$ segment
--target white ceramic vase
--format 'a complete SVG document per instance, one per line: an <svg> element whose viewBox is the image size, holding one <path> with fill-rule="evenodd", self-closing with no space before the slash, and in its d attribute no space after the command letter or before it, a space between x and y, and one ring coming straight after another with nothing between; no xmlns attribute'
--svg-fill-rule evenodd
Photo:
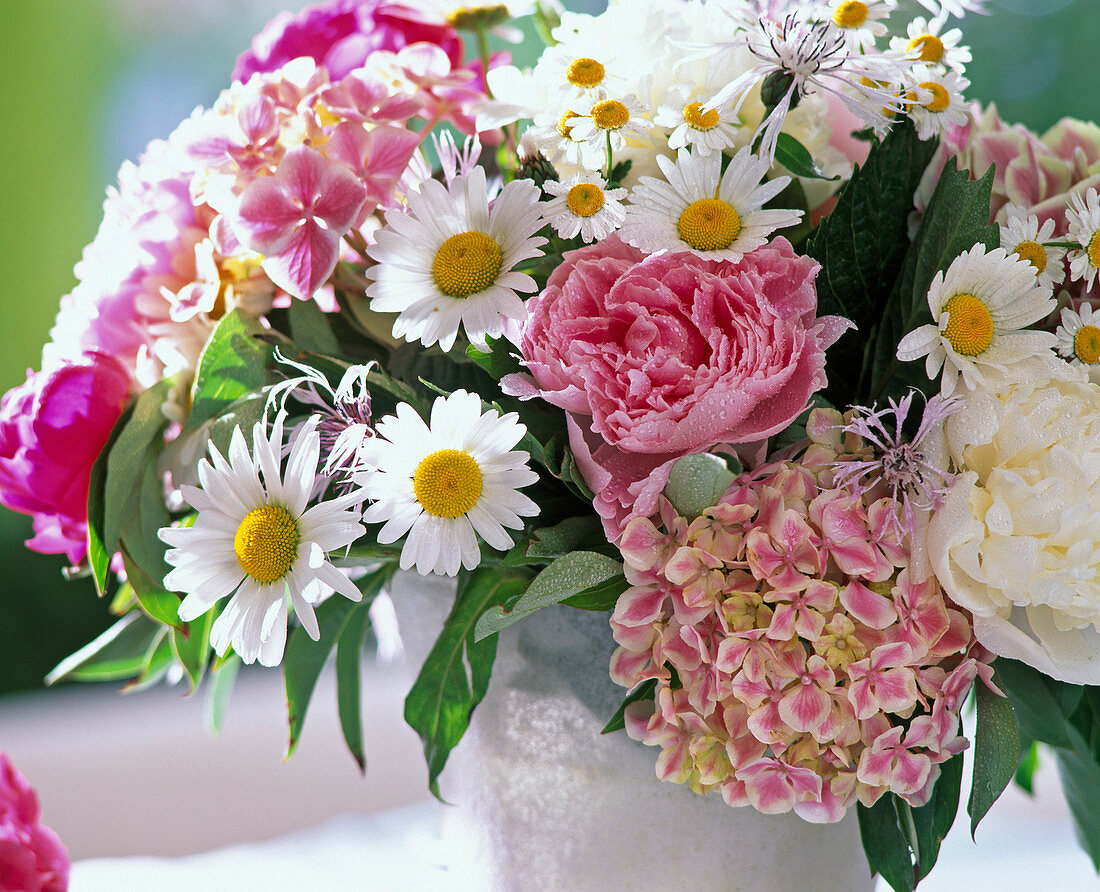
<svg viewBox="0 0 1100 892"><path fill-rule="evenodd" d="M657 780L654 766L659 750L633 741L623 732L599 734L625 694L607 675L614 644L606 616L558 606L542 610L501 633L489 694L476 710L469 731L452 754L441 778L441 795L453 805L443 817L448 851L465 853L462 888L535 891L542 890L751 890L755 892L858 892L875 888L862 850L854 811L838 824L815 826L791 814L768 816L749 808L729 808L718 795L698 796L685 787ZM408 657L417 672L453 603L454 582L401 572L390 590Z"/></svg>

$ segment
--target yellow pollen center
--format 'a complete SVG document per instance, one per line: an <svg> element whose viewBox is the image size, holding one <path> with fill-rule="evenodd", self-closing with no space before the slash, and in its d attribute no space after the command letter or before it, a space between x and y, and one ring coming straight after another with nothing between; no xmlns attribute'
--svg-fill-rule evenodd
<svg viewBox="0 0 1100 892"><path fill-rule="evenodd" d="M701 131L708 131L719 125L719 115L715 109L709 109L704 112L700 102L691 102L683 108L683 119L693 129Z"/></svg>
<svg viewBox="0 0 1100 892"><path fill-rule="evenodd" d="M946 110L950 103L950 95L946 89L941 85L935 82L922 82L919 86L923 89L928 90L933 95L928 102L924 103L924 107L935 113L940 113Z"/></svg>
<svg viewBox="0 0 1100 892"><path fill-rule="evenodd" d="M840 28L857 28L865 23L868 13L867 5L859 0L845 0L839 4L834 12L833 21Z"/></svg>
<svg viewBox="0 0 1100 892"><path fill-rule="evenodd" d="M725 250L730 246L740 233L742 226L741 218L733 207L721 199L703 199L691 203L681 214L676 227L680 238L694 249L700 251Z"/></svg>
<svg viewBox="0 0 1100 892"><path fill-rule="evenodd" d="M605 73L605 67L597 60L583 56L571 62L566 71L566 79L575 86L583 88L594 88L604 81Z"/></svg>
<svg viewBox="0 0 1100 892"><path fill-rule="evenodd" d="M419 463L413 475L413 488L416 499L426 512L438 517L453 518L463 515L475 506L483 489L483 478L477 462L466 452L453 449L443 449L430 454Z"/></svg>
<svg viewBox="0 0 1100 892"><path fill-rule="evenodd" d="M943 58L945 51L944 43L935 35L925 33L912 39L908 45L907 50L911 52L916 51L920 53L919 60L928 63L939 63Z"/></svg>
<svg viewBox="0 0 1100 892"><path fill-rule="evenodd" d="M1096 364L1100 359L1100 329L1092 325L1085 325L1080 328L1074 336L1073 347L1075 355L1081 362L1089 365Z"/></svg>
<svg viewBox="0 0 1100 892"><path fill-rule="evenodd" d="M1028 261L1034 268L1037 275L1044 271L1048 263L1046 252L1042 245L1034 241L1022 241L1015 249L1014 253L1022 260Z"/></svg>
<svg viewBox="0 0 1100 892"><path fill-rule="evenodd" d="M277 581L287 574L296 560L300 536L297 521L286 508L278 505L264 505L249 512L240 523L234 537L234 551L240 565L248 575L260 583L267 584Z"/></svg>
<svg viewBox="0 0 1100 892"><path fill-rule="evenodd" d="M566 139L571 139L572 127L568 123L572 118L577 117L577 113L572 110L567 110L559 119L557 125L557 129L560 135Z"/></svg>
<svg viewBox="0 0 1100 892"><path fill-rule="evenodd" d="M993 322L990 312L983 302L973 295L966 293L953 295L942 308L948 315L948 322L942 333L957 354L965 356L976 356L984 352L991 344L993 337Z"/></svg>
<svg viewBox="0 0 1100 892"><path fill-rule="evenodd" d="M594 215L602 209L605 203L605 197L603 191L598 185L590 183L580 183L570 188L566 198L567 205L572 213L577 216L586 218Z"/></svg>
<svg viewBox="0 0 1100 892"><path fill-rule="evenodd" d="M495 281L502 267L503 259L502 249L494 239L482 232L470 231L451 236L438 249L432 264L433 279L441 292L449 297L464 298L482 291Z"/></svg>
<svg viewBox="0 0 1100 892"><path fill-rule="evenodd" d="M618 130L629 122L630 113L627 107L621 102L617 100L602 100L593 106L590 114L593 121L598 128L609 130Z"/></svg>
<svg viewBox="0 0 1100 892"><path fill-rule="evenodd" d="M1100 231L1096 231L1092 236L1088 244L1086 251L1090 265L1094 267L1100 268Z"/></svg>

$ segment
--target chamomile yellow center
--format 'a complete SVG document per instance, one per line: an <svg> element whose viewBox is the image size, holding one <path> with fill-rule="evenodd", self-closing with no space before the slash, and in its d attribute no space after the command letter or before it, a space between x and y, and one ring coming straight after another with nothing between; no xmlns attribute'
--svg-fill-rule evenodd
<svg viewBox="0 0 1100 892"><path fill-rule="evenodd" d="M864 24L868 15L868 6L859 0L845 0L836 7L833 17L834 24L842 28L858 28Z"/></svg>
<svg viewBox="0 0 1100 892"><path fill-rule="evenodd" d="M605 67L597 60L587 57L583 57L574 60L570 63L566 71L566 77L569 83L575 86L587 89L595 87L602 83L606 75Z"/></svg>
<svg viewBox="0 0 1100 892"><path fill-rule="evenodd" d="M1042 245L1034 241L1022 241L1015 248L1014 253L1022 260L1029 262L1034 267L1037 276L1045 270L1048 261L1046 252Z"/></svg>
<svg viewBox="0 0 1100 892"><path fill-rule="evenodd" d="M572 213L577 216L586 218L594 215L602 209L605 203L605 197L603 191L598 185L591 183L580 183L571 187L566 197L566 203Z"/></svg>
<svg viewBox="0 0 1100 892"><path fill-rule="evenodd" d="M617 130L628 124L630 113L626 105L617 100L603 100L594 104L590 113L593 121L598 128L606 130Z"/></svg>
<svg viewBox="0 0 1100 892"><path fill-rule="evenodd" d="M501 24L510 18L507 6L503 4L491 4L476 6L461 6L450 12L447 16L448 23L456 29L477 31L482 28L490 28Z"/></svg>
<svg viewBox="0 0 1100 892"><path fill-rule="evenodd" d="M503 266L503 253L498 243L487 234L475 230L453 235L443 243L436 253L432 266L432 275L435 283L442 293L450 297L464 298L481 291L493 284Z"/></svg>
<svg viewBox="0 0 1100 892"><path fill-rule="evenodd" d="M1096 364L1100 359L1100 328L1092 325L1084 325L1074 334L1073 345L1074 352L1078 360L1089 365Z"/></svg>
<svg viewBox="0 0 1100 892"><path fill-rule="evenodd" d="M693 102L686 105L683 110L683 119L693 129L701 131L710 131L719 124L719 113L714 109L708 109L704 111L700 102Z"/></svg>
<svg viewBox="0 0 1100 892"><path fill-rule="evenodd" d="M677 225L677 231L680 238L695 250L702 251L724 250L730 247L741 231L742 221L737 211L725 201L716 198L698 200L688 205L680 215Z"/></svg>
<svg viewBox="0 0 1100 892"><path fill-rule="evenodd" d="M936 36L928 33L924 33L912 39L906 48L910 52L919 52L919 61L927 63L938 63L944 58L945 50L943 42Z"/></svg>
<svg viewBox="0 0 1100 892"><path fill-rule="evenodd" d="M1096 231L1092 236L1086 249L1086 252L1090 265L1100 269L1100 231Z"/></svg>
<svg viewBox="0 0 1100 892"><path fill-rule="evenodd" d="M994 327L991 315L985 304L972 294L960 293L951 297L942 308L948 315L948 322L942 333L957 354L965 356L976 356L987 350L993 339Z"/></svg>
<svg viewBox="0 0 1100 892"><path fill-rule="evenodd" d="M453 449L443 449L430 454L419 463L413 475L413 487L416 500L427 513L438 517L451 518L459 517L472 509L480 497L483 487L483 477L477 462L465 451Z"/></svg>
<svg viewBox="0 0 1100 892"><path fill-rule="evenodd" d="M928 101L924 103L924 107L935 113L940 113L946 110L950 103L950 94L941 84L934 82L921 82L918 87L931 93L931 97Z"/></svg>
<svg viewBox="0 0 1100 892"><path fill-rule="evenodd" d="M559 119L557 123L557 129L560 135L566 139L571 139L572 129L568 122L572 119L578 116L576 112L572 110L567 110Z"/></svg>
<svg viewBox="0 0 1100 892"><path fill-rule="evenodd" d="M247 574L260 583L267 584L275 582L287 574L295 562L300 541L300 533L296 519L285 507L278 505L264 505L249 512L240 523L234 537L234 552L241 567Z"/></svg>

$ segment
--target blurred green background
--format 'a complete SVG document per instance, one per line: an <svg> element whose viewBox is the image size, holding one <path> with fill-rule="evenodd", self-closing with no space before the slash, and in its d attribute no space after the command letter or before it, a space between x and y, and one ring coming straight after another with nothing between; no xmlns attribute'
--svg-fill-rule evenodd
<svg viewBox="0 0 1100 892"><path fill-rule="evenodd" d="M0 0L0 167L0 303L6 342L0 353L0 392L21 383L28 367L36 367L61 296L74 285L73 266L98 227L104 190L124 159L135 158L150 139L166 136L196 105L209 105L228 82L235 59L266 20L281 9L300 10L306 3L251 0ZM975 57L968 69L970 98L996 102L1004 118L1043 130L1065 114L1095 120L1100 114L1093 82L1100 27L1097 0L992 0L990 16L970 16L961 26ZM46 671L109 624L106 609L86 581L62 582L63 559L26 551L21 542L31 534L29 519L0 509L0 563L6 580L0 587L0 692L37 688ZM600 11L602 0L565 0L569 9ZM529 60L536 49L530 44L516 55Z"/></svg>

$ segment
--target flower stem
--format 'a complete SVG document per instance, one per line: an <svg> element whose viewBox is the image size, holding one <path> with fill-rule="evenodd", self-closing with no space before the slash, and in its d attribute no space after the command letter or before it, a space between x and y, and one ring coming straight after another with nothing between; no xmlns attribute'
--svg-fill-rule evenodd
<svg viewBox="0 0 1100 892"><path fill-rule="evenodd" d="M479 54L483 67L483 73L485 84L486 95L491 99L493 98L491 90L488 83L488 77L490 58L490 51L487 31L484 25L479 24L476 30L476 34Z"/></svg>
<svg viewBox="0 0 1100 892"><path fill-rule="evenodd" d="M612 179L613 163L611 135L611 130L606 130L606 151L607 163L606 180L610 183Z"/></svg>

